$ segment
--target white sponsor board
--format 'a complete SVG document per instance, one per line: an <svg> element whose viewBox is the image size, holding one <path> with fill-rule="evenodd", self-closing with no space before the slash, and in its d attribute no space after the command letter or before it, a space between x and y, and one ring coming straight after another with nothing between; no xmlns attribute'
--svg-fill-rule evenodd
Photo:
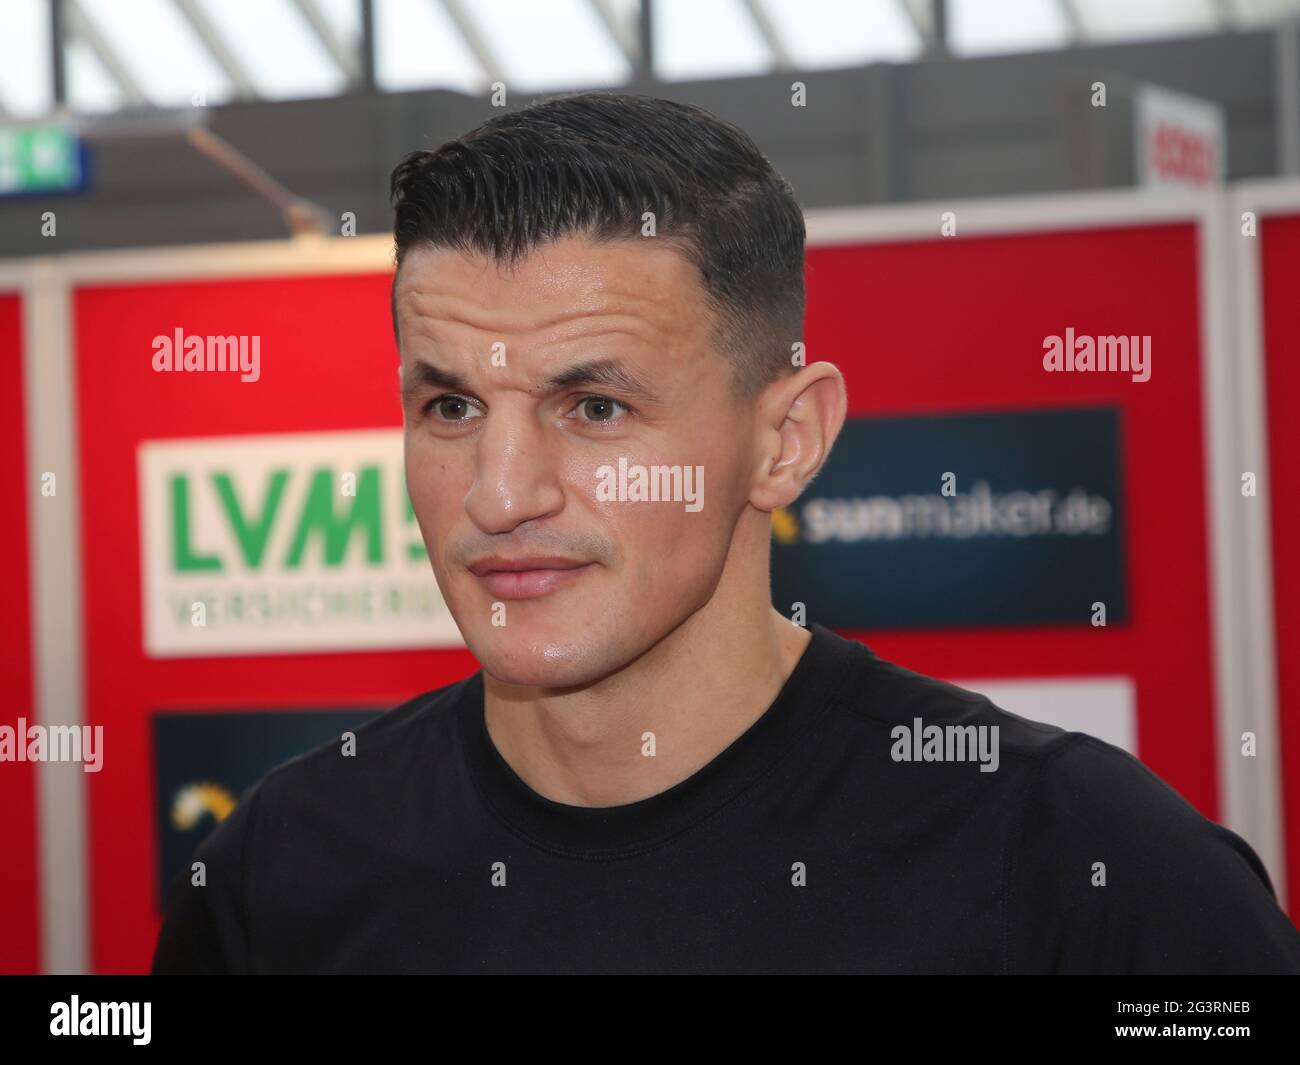
<svg viewBox="0 0 1300 1065"><path fill-rule="evenodd" d="M1226 125L1222 110L1215 104L1190 96L1151 86L1141 86L1136 93L1134 114L1137 184L1152 188L1204 188L1222 183L1226 165Z"/></svg>
<svg viewBox="0 0 1300 1065"><path fill-rule="evenodd" d="M401 430L393 429L148 441L138 449L145 650L156 658L464 645L437 586L405 491Z"/></svg>
<svg viewBox="0 0 1300 1065"><path fill-rule="evenodd" d="M959 687L984 695L1002 709L1028 719L1054 725L1069 731L1084 732L1137 756L1136 701L1133 680L1126 676L1081 678L989 679L952 681Z"/></svg>

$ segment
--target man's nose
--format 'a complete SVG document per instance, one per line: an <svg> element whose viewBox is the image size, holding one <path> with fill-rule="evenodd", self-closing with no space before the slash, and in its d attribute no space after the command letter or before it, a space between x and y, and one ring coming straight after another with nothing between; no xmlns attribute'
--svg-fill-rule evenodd
<svg viewBox="0 0 1300 1065"><path fill-rule="evenodd" d="M466 498L466 512L475 525L485 533L508 533L522 523L556 513L562 508L564 497L554 453L555 444L533 413L503 411L499 408L485 417L486 423L477 434L475 458L475 479Z"/></svg>

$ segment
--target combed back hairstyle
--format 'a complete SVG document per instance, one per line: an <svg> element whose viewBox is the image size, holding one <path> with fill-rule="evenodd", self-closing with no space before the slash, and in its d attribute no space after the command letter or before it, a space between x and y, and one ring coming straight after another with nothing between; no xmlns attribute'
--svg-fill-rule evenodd
<svg viewBox="0 0 1300 1065"><path fill-rule="evenodd" d="M467 134L431 150L413 151L392 171L391 184L397 268L412 247L432 246L491 256L498 265L507 267L548 241L575 234L597 242L623 239L667 241L697 267L705 299L714 316L713 345L732 361L737 392L752 396L777 376L792 369L792 346L803 340L805 222L790 187L742 130L697 107L648 96L601 91L557 97L496 116ZM653 214L653 236L646 236L647 211Z"/></svg>

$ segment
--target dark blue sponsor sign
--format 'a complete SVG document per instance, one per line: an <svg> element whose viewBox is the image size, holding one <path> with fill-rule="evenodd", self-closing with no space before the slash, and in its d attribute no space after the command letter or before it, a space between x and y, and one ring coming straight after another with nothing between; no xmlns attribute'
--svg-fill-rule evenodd
<svg viewBox="0 0 1300 1065"><path fill-rule="evenodd" d="M807 621L843 628L904 628L1056 623L1090 625L1100 602L1108 625L1125 620L1127 611L1119 473L1118 412L1113 409L1067 409L1026 412L853 419L847 422L823 470L793 506L773 516L773 584L775 608L790 617L796 602L805 604Z"/></svg>
<svg viewBox="0 0 1300 1065"><path fill-rule="evenodd" d="M247 711L224 713L157 713L153 718L157 808L158 872L154 905L158 912L171 879L188 863L195 848L254 784L276 766L326 743L339 740L342 733L378 715L378 710L350 710L346 711Z"/></svg>

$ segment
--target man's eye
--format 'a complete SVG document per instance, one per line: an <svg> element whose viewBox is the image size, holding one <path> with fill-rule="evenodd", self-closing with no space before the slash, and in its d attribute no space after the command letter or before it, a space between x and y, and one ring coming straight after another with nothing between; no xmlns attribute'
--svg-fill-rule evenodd
<svg viewBox="0 0 1300 1065"><path fill-rule="evenodd" d="M610 398L601 396L589 396L580 401L577 409L584 413L584 420L596 423L604 423L616 420L619 411L628 412L629 408L624 404Z"/></svg>
<svg viewBox="0 0 1300 1065"><path fill-rule="evenodd" d="M430 409L436 413L440 419L447 421L463 421L480 415L472 403L464 397L453 395L446 395L433 400L430 405Z"/></svg>

